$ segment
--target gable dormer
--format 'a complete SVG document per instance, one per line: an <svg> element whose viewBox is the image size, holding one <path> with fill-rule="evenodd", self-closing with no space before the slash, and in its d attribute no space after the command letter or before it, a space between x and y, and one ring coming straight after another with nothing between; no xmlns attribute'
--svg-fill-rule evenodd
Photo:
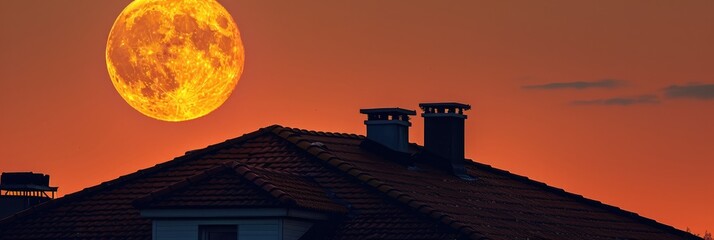
<svg viewBox="0 0 714 240"><path fill-rule="evenodd" d="M346 208L330 200L325 192L310 179L297 175L252 167L241 164L230 164L210 169L134 201L134 205L140 209L141 216L152 220L152 239L157 240L169 239L202 240L265 239L288 240L297 240L315 225L329 221L336 214L346 213Z"/></svg>

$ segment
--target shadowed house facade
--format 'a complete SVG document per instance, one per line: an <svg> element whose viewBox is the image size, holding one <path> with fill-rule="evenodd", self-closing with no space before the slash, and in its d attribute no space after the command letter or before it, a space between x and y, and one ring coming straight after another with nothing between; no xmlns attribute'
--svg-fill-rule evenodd
<svg viewBox="0 0 714 240"><path fill-rule="evenodd" d="M411 117L416 111L397 108L362 109L366 116L367 136L304 130L273 125L227 141L189 152L172 160L39 205L0 221L0 239L310 239L672 239L701 239L688 233L624 210L573 194L521 176L464 158L464 125L469 105L454 103L420 103L425 124L425 145L421 146L407 142Z"/></svg>

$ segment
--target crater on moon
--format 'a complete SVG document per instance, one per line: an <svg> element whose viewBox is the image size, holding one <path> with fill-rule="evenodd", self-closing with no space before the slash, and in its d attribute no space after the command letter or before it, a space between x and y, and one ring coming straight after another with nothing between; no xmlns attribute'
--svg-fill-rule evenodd
<svg viewBox="0 0 714 240"><path fill-rule="evenodd" d="M204 116L222 105L232 92L243 70L244 52L238 29L230 14L215 0L136 0L127 6L117 18L109 35L106 51L107 67L114 86L126 102L141 113L154 118L167 121L184 121Z"/></svg>

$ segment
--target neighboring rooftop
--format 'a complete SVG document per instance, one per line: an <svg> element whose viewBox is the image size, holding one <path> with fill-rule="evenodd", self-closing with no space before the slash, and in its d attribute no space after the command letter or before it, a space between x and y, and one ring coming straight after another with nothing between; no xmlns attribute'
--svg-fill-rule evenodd
<svg viewBox="0 0 714 240"><path fill-rule="evenodd" d="M50 176L45 174L29 172L3 172L0 176L0 189L8 195L14 195L16 191L19 194L24 194L24 193L37 191L42 192L48 191L49 192L53 192L57 191L58 187L49 187L49 180Z"/></svg>
<svg viewBox="0 0 714 240"><path fill-rule="evenodd" d="M146 208L177 208L266 207L279 206L323 212L332 216L331 220L318 223L301 239L641 239L700 239L688 233L624 210L576 195L512 173L468 160L464 163L465 173L473 179L464 179L441 167L435 167L430 161L438 157L425 152L423 147L411 143L407 152L389 151L361 135L310 131L273 125L234 139L189 152L172 160L45 203L0 221L0 239L152 239L152 220L140 216L140 210Z"/></svg>
<svg viewBox="0 0 714 240"><path fill-rule="evenodd" d="M0 219L10 216L33 206L50 200L54 198L58 187L51 187L49 184L50 176L41 173L25 172L3 172L0 176Z"/></svg>

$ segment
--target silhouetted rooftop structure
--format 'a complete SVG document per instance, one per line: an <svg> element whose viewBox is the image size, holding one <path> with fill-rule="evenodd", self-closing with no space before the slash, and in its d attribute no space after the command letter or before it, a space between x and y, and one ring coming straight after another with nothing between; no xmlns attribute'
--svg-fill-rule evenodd
<svg viewBox="0 0 714 240"><path fill-rule="evenodd" d="M694 235L630 212L481 163L466 159L454 159L459 153L447 155L415 144L408 144L406 151L392 148L361 135L313 131L273 125L227 141L189 152L172 160L83 190L49 202L0 221L0 239L151 239L175 225L160 225L166 223L175 223L179 213L196 218L211 216L246 216L244 209L251 209L250 214L269 214L262 210L285 209L290 211L273 213L292 218L311 216L310 225L294 239L611 239L700 239ZM448 134L462 134L463 128L454 128ZM200 226L190 231L204 231L212 226ZM152 230L152 224L163 228ZM237 227L238 233L248 228ZM304 212L298 216L291 210Z"/></svg>
<svg viewBox="0 0 714 240"><path fill-rule="evenodd" d="M35 193L39 193L49 197L46 193L47 192L55 193L58 188L49 186L49 180L50 176L45 174L29 172L3 172L0 176L0 190L4 190L6 195L18 195L27 194L31 195Z"/></svg>
<svg viewBox="0 0 714 240"><path fill-rule="evenodd" d="M0 219L8 216L33 206L47 201L53 198L58 188L49 186L49 180L50 176L45 174L29 172L3 172L0 176Z"/></svg>

